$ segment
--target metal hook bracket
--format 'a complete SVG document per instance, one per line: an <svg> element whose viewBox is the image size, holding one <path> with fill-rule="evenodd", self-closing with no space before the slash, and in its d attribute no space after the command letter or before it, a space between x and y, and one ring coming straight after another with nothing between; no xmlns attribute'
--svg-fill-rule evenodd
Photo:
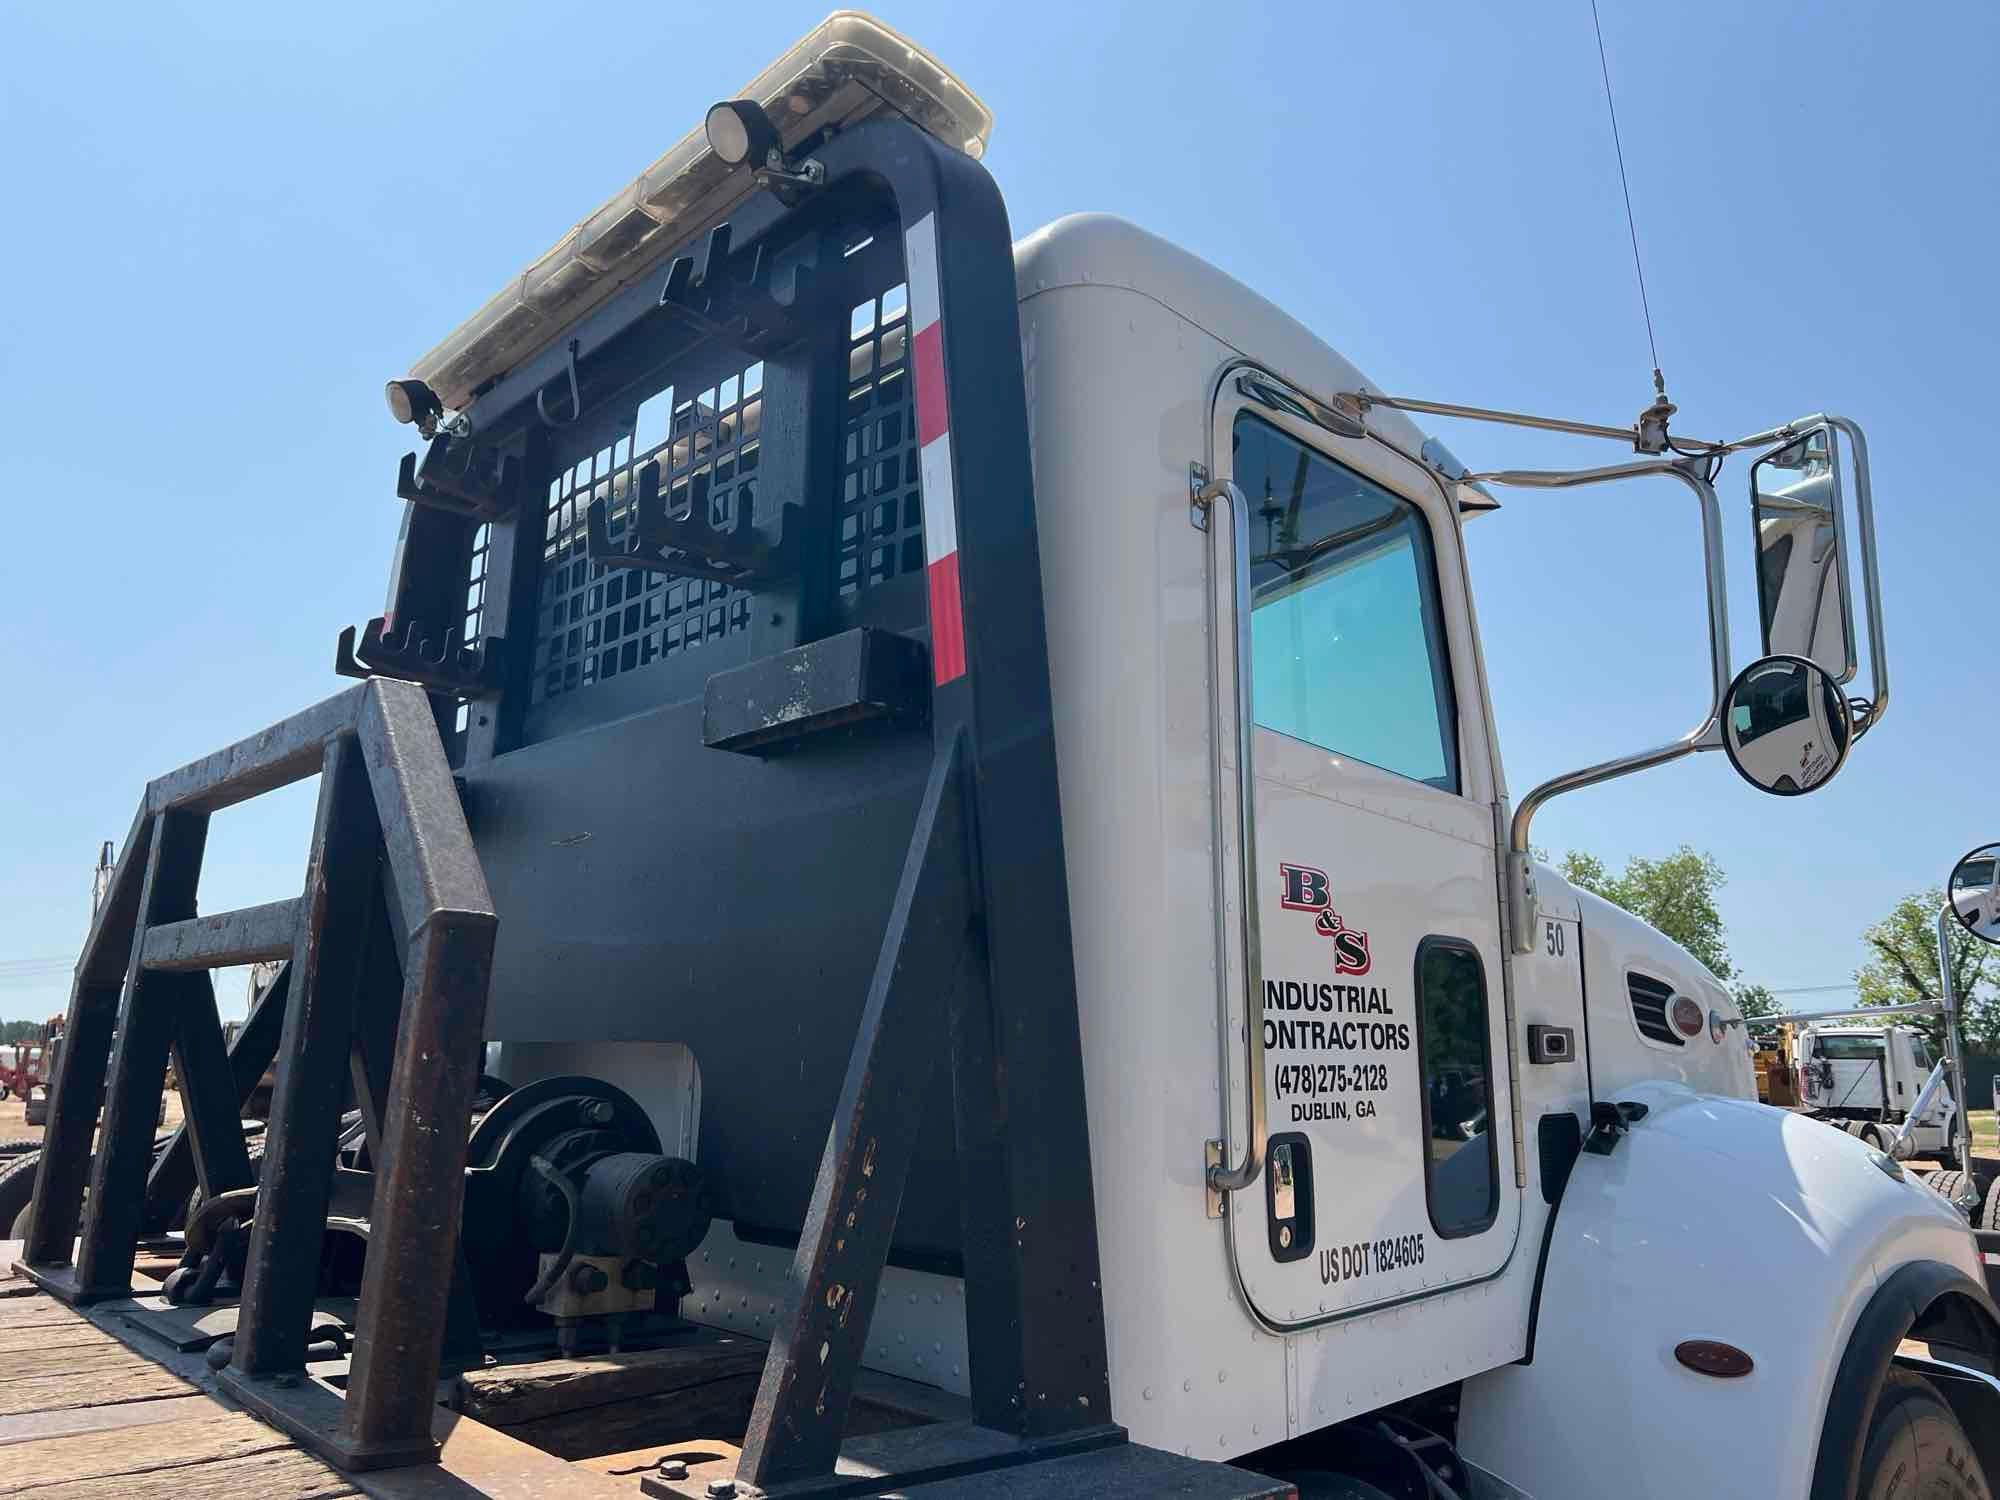
<svg viewBox="0 0 2000 1500"><path fill-rule="evenodd" d="M707 334L752 353L762 353L794 341L802 333L799 310L812 289L813 267L803 262L792 267L790 295L780 300L772 288L775 267L766 246L760 242L748 253L748 264L736 271L731 268L732 227L726 222L712 229L698 259L687 254L674 259L659 296L659 306L669 308Z"/></svg>
<svg viewBox="0 0 2000 1500"><path fill-rule="evenodd" d="M428 446L420 463L417 453L406 453L399 464L396 493L399 498L453 514L491 521L514 507L520 495L520 460L512 455L504 456L441 430Z"/></svg>
<svg viewBox="0 0 2000 1500"><path fill-rule="evenodd" d="M697 498L679 515L671 514L660 489L661 467L655 460L636 469L623 533L614 541L609 534L609 497L595 498L586 508L586 555L593 562L753 588L797 573L799 505L787 504L781 508L779 538L769 542L754 528L749 506L739 504L731 521L717 526L703 500Z"/></svg>
<svg viewBox="0 0 2000 1500"><path fill-rule="evenodd" d="M363 679L380 676L409 681L431 690L465 696L480 696L498 689L503 643L499 638L483 638L466 645L456 627L445 630L441 640L430 639L422 622L412 619L398 632L385 617L375 617L363 628L357 645L355 626L347 626L338 636L334 669L341 676Z"/></svg>
<svg viewBox="0 0 2000 1500"><path fill-rule="evenodd" d="M580 346L579 340L573 338L568 341L566 349L566 375L569 392L570 411L567 416L559 418L551 415L547 405L548 385L538 388L535 395L536 412L544 424L550 427L560 427L570 425L577 421L583 413L577 365L577 358Z"/></svg>

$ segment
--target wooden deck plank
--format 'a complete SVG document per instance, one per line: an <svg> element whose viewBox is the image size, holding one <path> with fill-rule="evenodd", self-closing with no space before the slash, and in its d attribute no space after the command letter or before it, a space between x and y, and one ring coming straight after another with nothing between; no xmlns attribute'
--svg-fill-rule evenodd
<svg viewBox="0 0 2000 1500"><path fill-rule="evenodd" d="M136 1367L87 1371L72 1375L32 1378L0 1383L0 1416L157 1399L189 1394L194 1388L170 1371L141 1359Z"/></svg>
<svg viewBox="0 0 2000 1500"><path fill-rule="evenodd" d="M726 1340L581 1359L558 1359L465 1372L457 1382L457 1409L483 1422L503 1427L637 1398L690 1389L723 1379L760 1373L765 1358L763 1344Z"/></svg>
<svg viewBox="0 0 2000 1500"><path fill-rule="evenodd" d="M190 1496L237 1496L262 1500L342 1500L360 1493L347 1479L306 1453L287 1448L275 1451L138 1473L57 1482L32 1490L32 1500L184 1500Z"/></svg>
<svg viewBox="0 0 2000 1500"><path fill-rule="evenodd" d="M222 1409L206 1394L191 1394L184 1396L104 1406L0 1416L0 1447L76 1434L138 1427L207 1415Z"/></svg>
<svg viewBox="0 0 2000 1500"><path fill-rule="evenodd" d="M116 1342L61 1345L53 1348L17 1349L0 1355L0 1388L25 1379L46 1378L82 1373L155 1366L141 1355Z"/></svg>
<svg viewBox="0 0 2000 1500"><path fill-rule="evenodd" d="M74 1326L88 1323L79 1313L53 1298L45 1295L32 1298L0 1300L0 1332L30 1328Z"/></svg>
<svg viewBox="0 0 2000 1500"><path fill-rule="evenodd" d="M71 1326L55 1325L28 1329L0 1330L0 1363L4 1363L5 1357L17 1351L100 1345L115 1345L120 1342L114 1335L91 1324L80 1321Z"/></svg>
<svg viewBox="0 0 2000 1500"><path fill-rule="evenodd" d="M143 1473L291 1448L288 1438L248 1414L211 1407L210 1412L166 1425L153 1432L55 1436L14 1446L0 1463L0 1496L16 1494L59 1481L77 1481Z"/></svg>
<svg viewBox="0 0 2000 1500"><path fill-rule="evenodd" d="M630 1450L649 1442L670 1444L696 1441L713 1432L742 1432L754 1402L760 1375L746 1372L688 1387L545 1416L498 1429L557 1457L573 1462L604 1453ZM866 1425L861 1403L857 1403L849 1426Z"/></svg>

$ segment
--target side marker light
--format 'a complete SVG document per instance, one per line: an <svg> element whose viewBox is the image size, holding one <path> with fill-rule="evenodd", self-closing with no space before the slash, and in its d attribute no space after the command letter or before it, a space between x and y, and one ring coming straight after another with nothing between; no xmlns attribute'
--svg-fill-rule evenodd
<svg viewBox="0 0 2000 1500"><path fill-rule="evenodd" d="M1749 1375L1754 1368L1754 1362L1749 1354L1729 1344L1711 1340L1686 1340L1677 1345L1673 1353L1680 1364L1696 1373L1716 1378L1731 1379Z"/></svg>

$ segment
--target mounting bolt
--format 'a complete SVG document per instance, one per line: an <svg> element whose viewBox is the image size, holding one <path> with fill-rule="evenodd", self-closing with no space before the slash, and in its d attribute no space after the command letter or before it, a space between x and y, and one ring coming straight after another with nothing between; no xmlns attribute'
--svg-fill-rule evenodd
<svg viewBox="0 0 2000 1500"><path fill-rule="evenodd" d="M602 1268L589 1264L579 1264L572 1271L569 1278L572 1289L581 1295L589 1296L604 1291L608 1285L608 1277Z"/></svg>
<svg viewBox="0 0 2000 1500"><path fill-rule="evenodd" d="M732 1479L716 1479L709 1482L705 1492L709 1500L735 1500L738 1492L736 1482Z"/></svg>
<svg viewBox="0 0 2000 1500"><path fill-rule="evenodd" d="M687 1462L673 1458L662 1458L657 1465L660 1478L668 1480L687 1480L689 1472Z"/></svg>
<svg viewBox="0 0 2000 1500"><path fill-rule="evenodd" d="M581 1112L582 1119L590 1125L603 1126L611 1123L615 1114L614 1106L608 1100L591 1100L584 1103Z"/></svg>

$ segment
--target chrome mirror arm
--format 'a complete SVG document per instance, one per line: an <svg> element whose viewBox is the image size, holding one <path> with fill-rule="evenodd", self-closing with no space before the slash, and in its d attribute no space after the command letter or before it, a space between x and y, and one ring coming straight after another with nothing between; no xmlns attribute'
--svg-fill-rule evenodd
<svg viewBox="0 0 2000 1500"><path fill-rule="evenodd" d="M1510 937L1515 954L1534 951L1536 905L1529 843L1532 820L1541 806L1557 795L1664 764L1701 750L1720 748L1720 708L1732 680L1720 506L1711 484L1680 463L1657 461L1573 471L1502 471L1470 477L1478 481L1532 488L1567 488L1637 477L1671 476L1691 487L1701 513L1712 679L1712 700L1700 723L1676 740L1549 778L1524 795L1514 811L1510 829L1507 876Z"/></svg>
<svg viewBox="0 0 2000 1500"><path fill-rule="evenodd" d="M1968 1113L1969 1107L1960 1043L1960 998L1955 994L1951 969L1950 934L1958 919L1948 898L1939 910L1936 927L1941 1004L1944 1012L1944 1061L1949 1065L1955 1109L1952 1121L1954 1145L1965 1168L1969 1171L1971 1160L1971 1138Z"/></svg>

